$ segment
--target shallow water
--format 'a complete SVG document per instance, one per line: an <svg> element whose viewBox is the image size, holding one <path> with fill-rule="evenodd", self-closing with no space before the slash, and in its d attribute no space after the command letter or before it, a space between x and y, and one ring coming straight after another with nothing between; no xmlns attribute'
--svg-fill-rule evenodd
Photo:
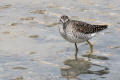
<svg viewBox="0 0 120 80"><path fill-rule="evenodd" d="M120 80L120 54L120 35L119 37L120 29L120 14L119 16L120 10L120 3L119 5L120 0L91 0L93 1L87 0L33 0L23 0L25 1L17 0L1 0L0 3L0 46L0 80ZM74 56L74 45L64 40L59 34L57 24L62 13L67 15L71 17L70 18L83 21L94 24L105 24L110 25L108 29L100 33L94 38L90 40L94 45L94 55L92 58L91 62L85 61L88 58L81 56L85 54L89 51L89 46L85 43L79 44L79 55L80 61L76 62L73 60Z"/></svg>

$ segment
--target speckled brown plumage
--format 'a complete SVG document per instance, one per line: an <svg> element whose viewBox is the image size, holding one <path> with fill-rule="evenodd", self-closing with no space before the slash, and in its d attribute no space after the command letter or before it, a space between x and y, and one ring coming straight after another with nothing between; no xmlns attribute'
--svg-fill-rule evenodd
<svg viewBox="0 0 120 80"><path fill-rule="evenodd" d="M73 20L71 20L73 27L73 28L76 32L80 32L86 34L90 34L101 31L107 28L108 25L92 25L85 22Z"/></svg>

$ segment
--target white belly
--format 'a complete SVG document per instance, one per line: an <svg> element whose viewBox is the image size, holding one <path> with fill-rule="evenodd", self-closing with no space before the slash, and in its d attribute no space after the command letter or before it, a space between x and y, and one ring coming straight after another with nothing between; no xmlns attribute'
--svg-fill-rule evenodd
<svg viewBox="0 0 120 80"><path fill-rule="evenodd" d="M62 37L66 40L73 43L81 43L86 41L90 39L95 36L95 33L91 34L87 34L79 33L79 34L75 36L75 34L71 32L66 32L65 34L65 30L64 32L63 28L59 28L59 31Z"/></svg>

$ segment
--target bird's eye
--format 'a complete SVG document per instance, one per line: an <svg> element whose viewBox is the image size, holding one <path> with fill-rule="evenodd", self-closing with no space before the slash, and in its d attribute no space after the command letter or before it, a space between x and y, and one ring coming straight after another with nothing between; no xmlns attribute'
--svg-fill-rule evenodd
<svg viewBox="0 0 120 80"><path fill-rule="evenodd" d="M62 22L61 18L59 21Z"/></svg>

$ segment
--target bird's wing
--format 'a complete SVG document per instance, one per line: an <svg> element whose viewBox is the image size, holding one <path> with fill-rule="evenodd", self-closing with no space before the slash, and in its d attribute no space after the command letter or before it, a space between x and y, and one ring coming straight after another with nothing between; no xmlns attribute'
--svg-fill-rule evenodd
<svg viewBox="0 0 120 80"><path fill-rule="evenodd" d="M75 29L73 31L82 33L87 34L91 34L97 32L98 32L107 28L107 25L92 25L85 22L79 21L73 21L75 20L71 21L74 23L72 23L73 27L71 28Z"/></svg>

